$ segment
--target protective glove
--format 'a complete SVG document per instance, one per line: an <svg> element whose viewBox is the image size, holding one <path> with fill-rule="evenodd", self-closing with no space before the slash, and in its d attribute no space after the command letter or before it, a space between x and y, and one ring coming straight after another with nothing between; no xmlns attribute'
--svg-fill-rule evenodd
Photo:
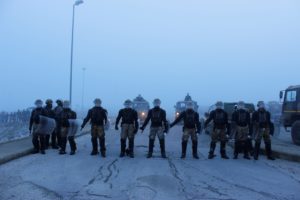
<svg viewBox="0 0 300 200"><path fill-rule="evenodd" d="M29 129L29 133L31 136L32 132L32 129L30 127Z"/></svg>
<svg viewBox="0 0 300 200"><path fill-rule="evenodd" d="M135 134L137 134L138 130L138 128L135 128L134 133Z"/></svg>
<svg viewBox="0 0 300 200"><path fill-rule="evenodd" d="M119 130L118 125L115 125L115 130Z"/></svg>

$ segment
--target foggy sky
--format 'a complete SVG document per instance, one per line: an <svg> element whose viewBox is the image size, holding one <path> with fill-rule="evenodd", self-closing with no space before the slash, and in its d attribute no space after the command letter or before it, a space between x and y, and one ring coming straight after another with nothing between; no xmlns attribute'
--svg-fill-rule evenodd
<svg viewBox="0 0 300 200"><path fill-rule="evenodd" d="M157 97L162 100L162 106L171 112L176 101L183 99L187 92L201 105L212 105L216 100L231 101L244 100L248 102L279 100L279 92L290 85L299 84L300 60L300 0L229 0L225 1L217 0L151 0L85 0L84 4L76 7L74 41L73 107L81 108L82 98L83 67L87 68L85 75L84 106L90 107L94 98L101 98L105 107L112 113L121 108L125 99L132 99L141 93L150 102ZM61 0L0 0L0 110L12 111L32 106L35 99L57 98L68 99L69 91L70 51L72 6L73 0Z"/></svg>

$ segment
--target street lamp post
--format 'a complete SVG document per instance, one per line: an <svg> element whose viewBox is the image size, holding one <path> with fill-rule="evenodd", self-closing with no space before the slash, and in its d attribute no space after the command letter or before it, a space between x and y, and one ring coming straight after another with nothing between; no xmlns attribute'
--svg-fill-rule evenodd
<svg viewBox="0 0 300 200"><path fill-rule="evenodd" d="M82 68L83 72L82 70L83 73L82 78L82 94L81 109L83 112L84 108L84 96L85 82L85 72L86 68Z"/></svg>
<svg viewBox="0 0 300 200"><path fill-rule="evenodd" d="M71 45L71 51L70 68L70 84L69 99L71 105L72 102L72 83L73 61L73 46L74 30L74 26L75 10L75 6L77 6L83 3L83 0L76 0L74 4L73 5L72 23L72 28Z"/></svg>

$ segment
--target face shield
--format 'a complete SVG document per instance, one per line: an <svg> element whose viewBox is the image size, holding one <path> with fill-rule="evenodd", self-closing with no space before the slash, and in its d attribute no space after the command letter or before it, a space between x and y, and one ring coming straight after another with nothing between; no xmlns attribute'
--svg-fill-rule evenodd
<svg viewBox="0 0 300 200"><path fill-rule="evenodd" d="M191 102L190 102L186 104L186 109L192 109L193 111L194 107L194 104Z"/></svg>
<svg viewBox="0 0 300 200"><path fill-rule="evenodd" d="M237 106L238 109L245 109L245 103L242 101L240 101Z"/></svg>
<svg viewBox="0 0 300 200"><path fill-rule="evenodd" d="M36 108L42 108L43 104L43 101L41 100L36 100L35 103Z"/></svg>
<svg viewBox="0 0 300 200"><path fill-rule="evenodd" d="M124 107L127 108L132 108L132 102L130 100L126 100L124 103Z"/></svg>
<svg viewBox="0 0 300 200"><path fill-rule="evenodd" d="M102 102L101 101L101 100L97 98L97 99L94 100L94 103L95 107L100 107Z"/></svg>
<svg viewBox="0 0 300 200"><path fill-rule="evenodd" d="M70 102L68 101L64 101L63 104L63 108L68 109L70 108Z"/></svg>
<svg viewBox="0 0 300 200"><path fill-rule="evenodd" d="M153 106L156 107L160 107L161 103L162 102L158 99L155 99L153 102Z"/></svg>
<svg viewBox="0 0 300 200"><path fill-rule="evenodd" d="M223 102L219 101L215 104L217 109L223 109L224 107L224 106Z"/></svg>

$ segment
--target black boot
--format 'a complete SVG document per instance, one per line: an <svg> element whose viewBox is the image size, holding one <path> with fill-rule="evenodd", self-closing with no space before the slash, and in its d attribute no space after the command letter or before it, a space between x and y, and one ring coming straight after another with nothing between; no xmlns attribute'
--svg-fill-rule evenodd
<svg viewBox="0 0 300 200"><path fill-rule="evenodd" d="M48 149L49 147L49 145L50 141L49 143L50 139L50 135L46 135L44 136L45 140L45 149Z"/></svg>
<svg viewBox="0 0 300 200"><path fill-rule="evenodd" d="M271 160L275 160L276 159L272 156L271 143L267 142L269 143L265 143L265 147L267 158L267 159Z"/></svg>
<svg viewBox="0 0 300 200"><path fill-rule="evenodd" d="M216 147L216 143L215 142L211 142L210 147L209 156L208 154L208 159L211 159L215 157L214 152Z"/></svg>
<svg viewBox="0 0 300 200"><path fill-rule="evenodd" d="M51 145L52 149L58 149L57 142L57 136L55 131L54 131L51 136Z"/></svg>
<svg viewBox="0 0 300 200"><path fill-rule="evenodd" d="M258 160L260 149L260 144L262 143L258 142L255 142L254 153L254 159L257 160Z"/></svg>
<svg viewBox="0 0 300 200"><path fill-rule="evenodd" d="M229 158L226 154L226 142L221 142L221 147L220 152L221 154L221 158L225 159L229 159Z"/></svg>
<svg viewBox="0 0 300 200"><path fill-rule="evenodd" d="M124 157L125 156L126 146L126 140L124 139L122 139L120 140L121 144L121 148L120 157Z"/></svg>
<svg viewBox="0 0 300 200"><path fill-rule="evenodd" d="M62 154L60 155L66 154L65 148L66 149L67 138L66 137L62 137L61 140L61 148L59 154Z"/></svg>
<svg viewBox="0 0 300 200"><path fill-rule="evenodd" d="M70 155L74 155L77 149L76 143L74 137L75 136L69 136L68 138L71 149Z"/></svg>
<svg viewBox="0 0 300 200"><path fill-rule="evenodd" d="M154 140L153 139L149 139L149 148L147 158L151 158L153 153L154 144Z"/></svg>
<svg viewBox="0 0 300 200"><path fill-rule="evenodd" d="M197 141L193 141L192 144L193 157L196 159L199 159L198 152L197 153L198 142Z"/></svg>
<svg viewBox="0 0 300 200"><path fill-rule="evenodd" d="M168 158L166 157L165 148L165 140L163 139L160 140L161 155L162 158Z"/></svg>
<svg viewBox="0 0 300 200"><path fill-rule="evenodd" d="M41 154L45 154L45 136L43 135L39 135L40 145Z"/></svg>
<svg viewBox="0 0 300 200"><path fill-rule="evenodd" d="M32 139L32 143L34 147L34 148L32 152L33 154L38 153L39 153L39 149L40 149L38 137L37 135L33 135Z"/></svg>
<svg viewBox="0 0 300 200"><path fill-rule="evenodd" d="M247 144L247 141L244 141L242 144L243 149L244 153L244 159L251 160L250 156L249 155Z"/></svg>
<svg viewBox="0 0 300 200"><path fill-rule="evenodd" d="M187 142L188 141L182 141L182 150L181 159L184 159L186 156Z"/></svg>
<svg viewBox="0 0 300 200"><path fill-rule="evenodd" d="M98 144L96 136L94 139L92 136L91 140L92 144L92 151L90 155L97 155L99 153L98 150Z"/></svg>
<svg viewBox="0 0 300 200"><path fill-rule="evenodd" d="M234 158L232 159L237 159L238 157L239 152L240 148L240 142L239 141L235 141L234 152Z"/></svg>
<svg viewBox="0 0 300 200"><path fill-rule="evenodd" d="M134 158L134 138L130 138L129 141L129 156L130 158Z"/></svg>
<svg viewBox="0 0 300 200"><path fill-rule="evenodd" d="M100 142L98 143L100 143L100 147L101 155L102 157L106 157L106 151L105 142L105 138L100 138Z"/></svg>

